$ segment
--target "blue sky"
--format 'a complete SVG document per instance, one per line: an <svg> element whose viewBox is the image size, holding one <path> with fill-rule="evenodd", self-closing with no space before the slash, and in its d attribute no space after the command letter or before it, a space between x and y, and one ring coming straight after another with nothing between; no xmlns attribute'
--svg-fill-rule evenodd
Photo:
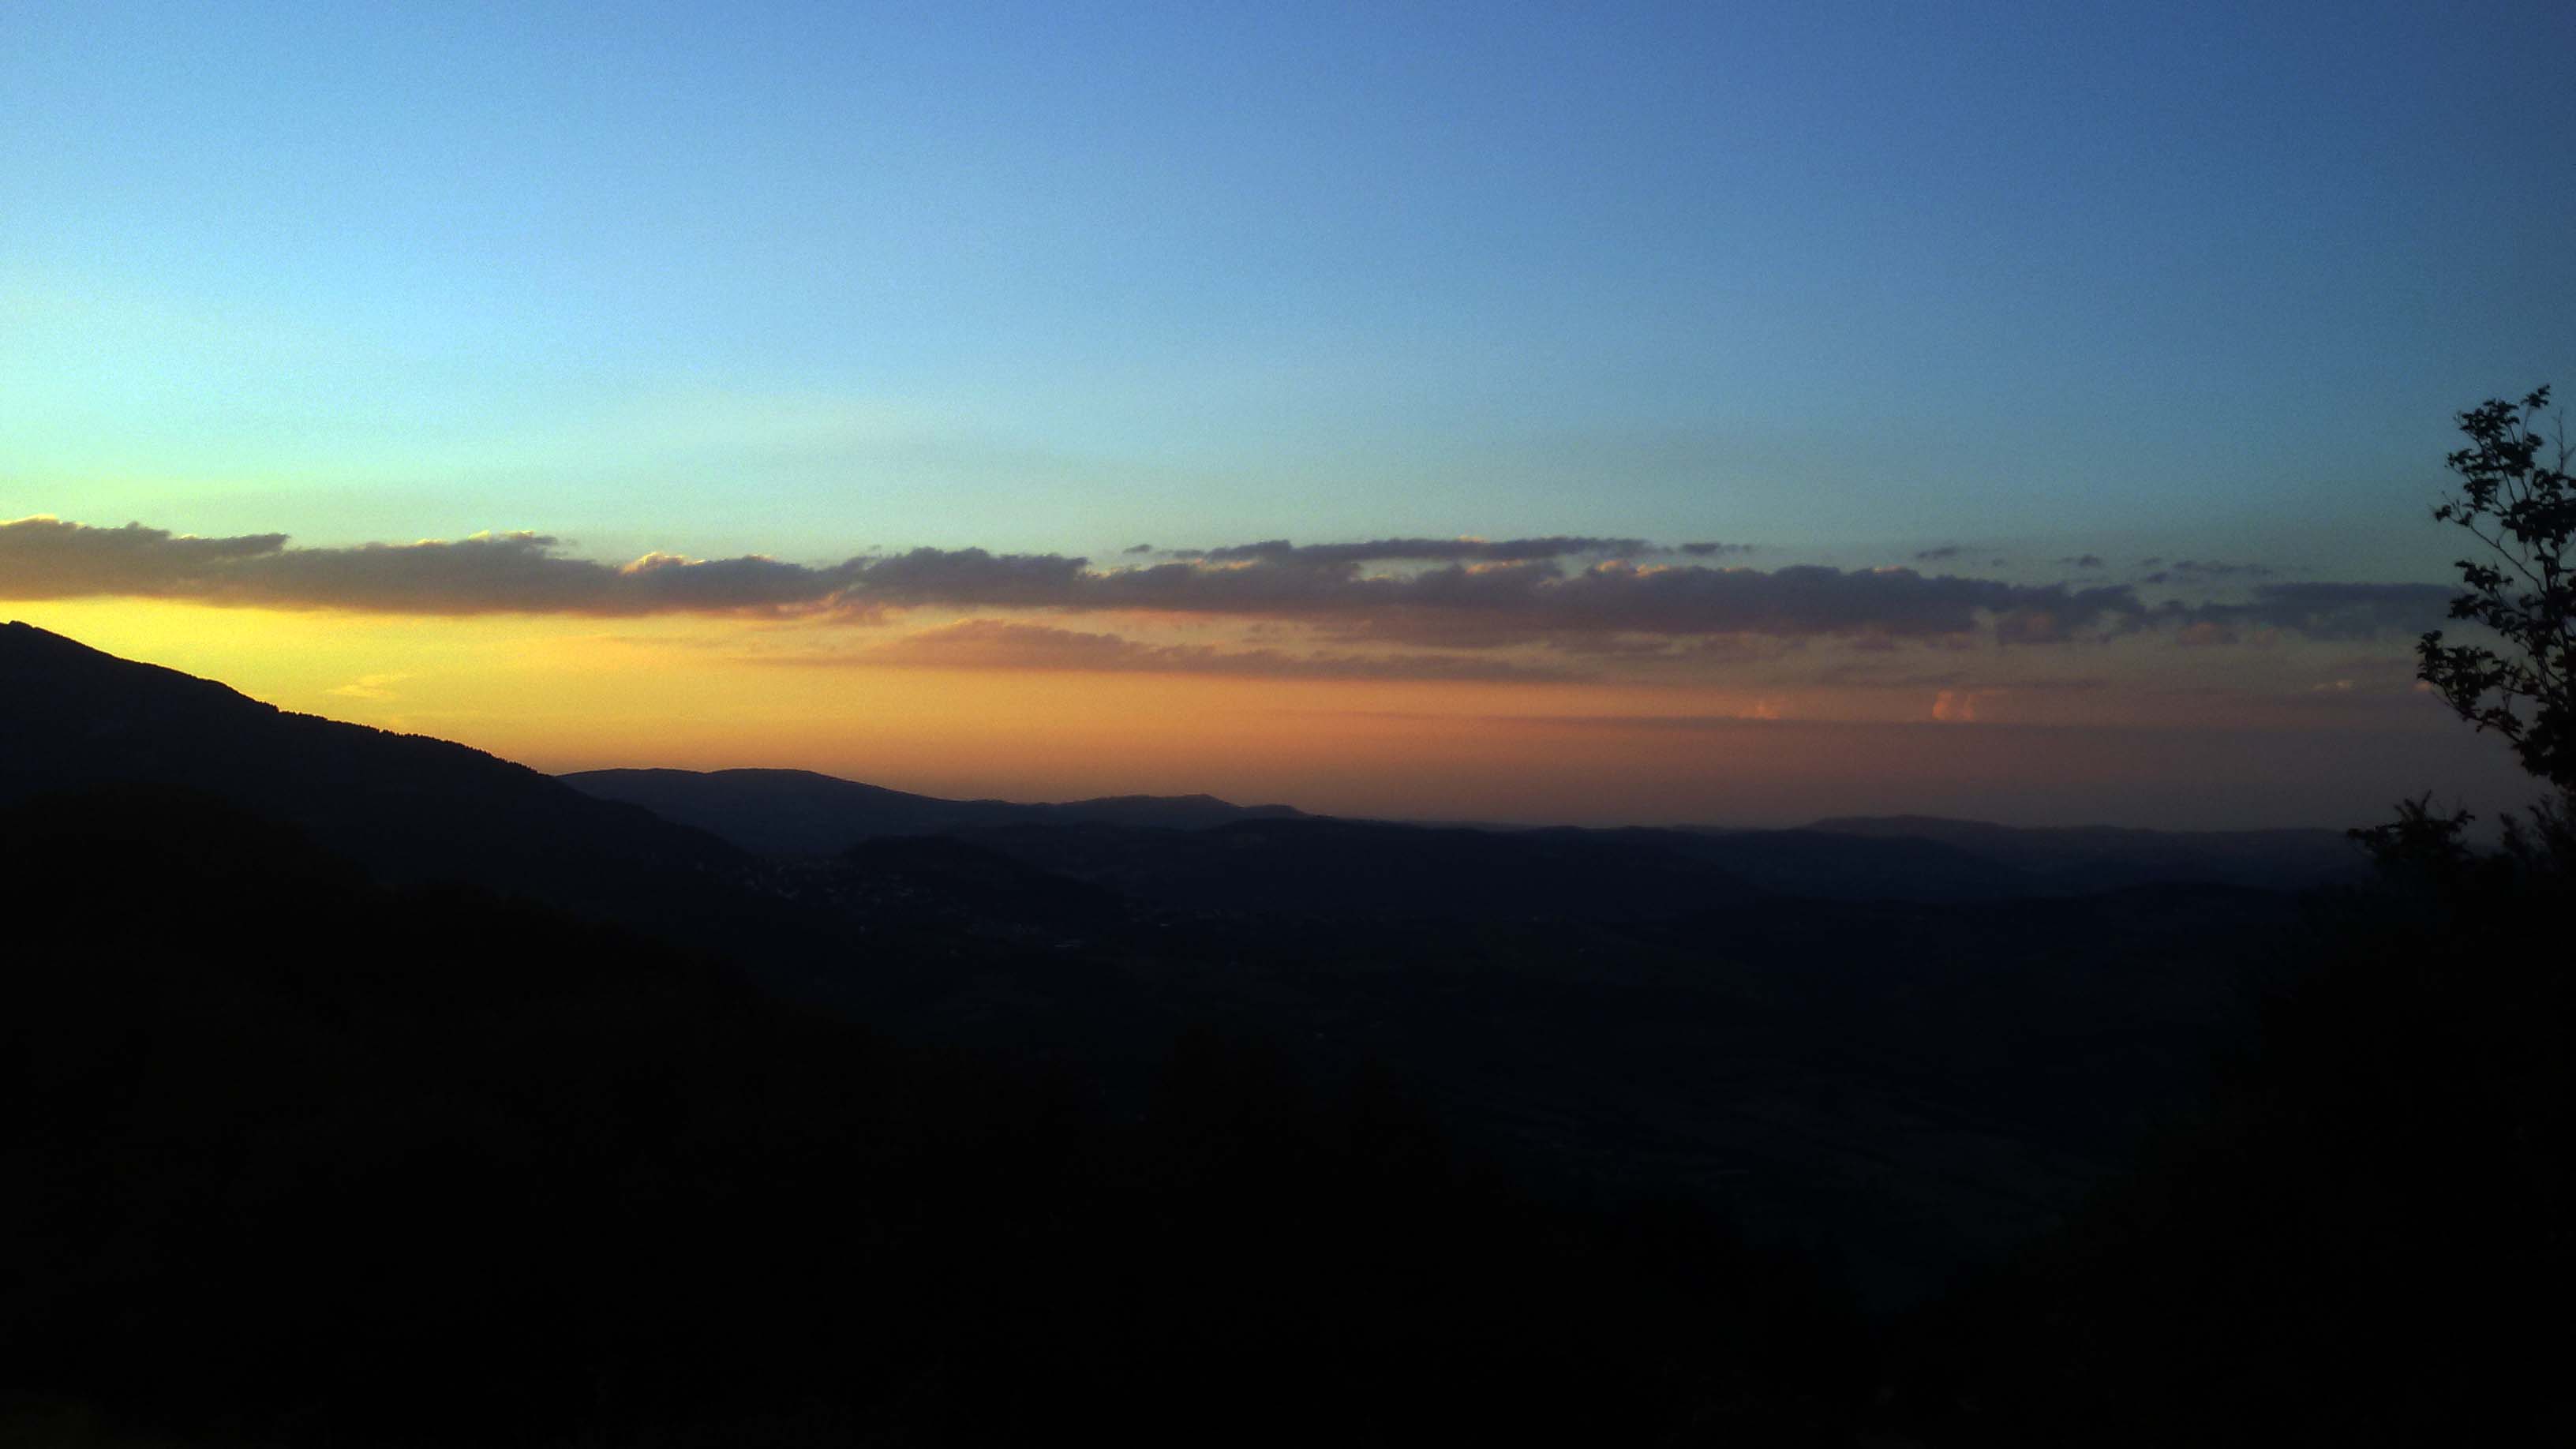
<svg viewBox="0 0 2576 1449"><path fill-rule="evenodd" d="M2570 5L2418 5L170 5L20 1L0 9L0 601L99 646L223 678L283 706L452 735L544 766L795 764L921 789L1066 795L1211 789L1344 811L1529 819L1746 821L1873 809L2142 823L2354 823L2425 787L2491 811L2523 788L2504 755L2416 687L2409 645L2440 618L2464 539L2430 520L2457 409L2576 376L2567 298Z"/></svg>
<svg viewBox="0 0 2576 1449"><path fill-rule="evenodd" d="M0 22L0 265L0 509L202 531L283 530L316 544L537 527L613 555L646 547L830 558L872 544L1104 551L1124 544L1559 531L1741 539L1838 560L1945 543L2309 551L2316 573L2438 578L2451 544L2417 526L2456 407L2576 372L2561 269L2576 202L2565 183L2568 7L865 6L186 6L16 4Z"/></svg>

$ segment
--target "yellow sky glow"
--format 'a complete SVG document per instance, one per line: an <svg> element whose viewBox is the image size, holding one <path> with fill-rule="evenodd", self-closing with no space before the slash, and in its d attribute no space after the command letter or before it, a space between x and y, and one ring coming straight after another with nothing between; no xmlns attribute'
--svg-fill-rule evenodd
<svg viewBox="0 0 2576 1449"><path fill-rule="evenodd" d="M1825 813L1936 810L2032 818L2119 818L2118 800L2154 807L2176 772L2243 781L2201 824L2325 809L2329 776L2375 750L2423 751L2422 735L2342 726L2328 713L2109 690L1948 690L1941 689L1288 679L1251 676L781 664L775 658L811 649L791 624L685 616L608 620L510 614L454 618L244 609L122 599L23 603L5 612L109 652L212 678L285 709L458 740L549 772L615 766L806 768L930 794L1055 800L1113 793L1210 793L1334 812L1424 818L1775 823Z"/></svg>

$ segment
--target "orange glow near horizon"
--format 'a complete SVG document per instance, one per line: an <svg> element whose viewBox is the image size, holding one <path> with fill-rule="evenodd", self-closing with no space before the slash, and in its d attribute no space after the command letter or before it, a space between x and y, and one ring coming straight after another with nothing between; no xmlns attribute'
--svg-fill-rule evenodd
<svg viewBox="0 0 2576 1449"><path fill-rule="evenodd" d="M1274 678L1256 676L781 664L757 652L782 638L776 623L694 617L607 619L504 615L445 618L257 610L117 599L17 604L0 611L117 655L215 679L280 708L456 740L549 772L620 766L803 768L927 794L1035 799L1200 792L1340 814L1539 822L1780 824L1831 814L1920 811L2046 823L2103 820L2216 825L2338 821L2367 814L2334 780L2408 778L2429 738L2413 730L2297 728L2195 697L2173 706L2097 690L2016 706L2012 689L1979 692L1973 712L1935 690ZM2175 781L2205 785L2209 801L2177 816ZM2457 743L2445 720L2432 742Z"/></svg>

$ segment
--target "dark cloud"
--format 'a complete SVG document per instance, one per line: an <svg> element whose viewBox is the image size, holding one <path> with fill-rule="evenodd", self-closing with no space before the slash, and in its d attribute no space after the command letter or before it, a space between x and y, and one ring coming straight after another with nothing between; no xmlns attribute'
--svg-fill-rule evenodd
<svg viewBox="0 0 2576 1449"><path fill-rule="evenodd" d="M2057 561L2060 565L2084 569L2098 569L2105 566L2105 562L2100 556L2089 553L2062 558Z"/></svg>
<svg viewBox="0 0 2576 1449"><path fill-rule="evenodd" d="M1680 635L1749 634L1789 637L1863 634L1909 639L1970 633L1992 616L2012 622L2022 638L2059 637L2142 612L2126 588L2033 587L1972 578L1928 577L1909 570L1846 571L1820 566L1792 566L1770 571L1605 562L1571 573L1551 560L1474 566L1455 564L1398 577L1361 577L1353 571L1264 563L1210 568L1190 561L1075 576L1057 606L1078 609L1266 615L1318 623L1352 636L1451 647L1483 647L1567 633ZM878 565L855 580L849 597L868 602L1025 603L1027 598L890 599L879 591Z"/></svg>
<svg viewBox="0 0 2576 1449"><path fill-rule="evenodd" d="M2168 579L2198 581L2243 577L2250 578L2268 577L2277 572L2271 566L2253 563L2236 563L2182 559L2175 562L2152 582L2162 582ZM2155 561L2150 561L2145 566L2153 566Z"/></svg>
<svg viewBox="0 0 2576 1449"><path fill-rule="evenodd" d="M1905 637L1966 633L1977 628L1982 614L2007 618L2040 613L2072 623L2134 612L2135 603L2124 590L2070 590L2061 585L2034 588L1987 580L1925 576L1910 570L1847 571L1805 564L1772 570L1685 568L1655 569L1603 566L1531 589L1537 608L1561 619L1561 626L1685 634L1740 633L1794 636L1874 633Z"/></svg>
<svg viewBox="0 0 2576 1449"><path fill-rule="evenodd" d="M285 547L287 534L265 534L223 538L180 537L132 522L121 528L95 528L42 516L0 523L0 582L14 598L42 598L159 592L170 580L277 553Z"/></svg>
<svg viewBox="0 0 2576 1449"><path fill-rule="evenodd" d="M2229 642L2238 626L2278 628L2318 639L2343 640L2414 634L2443 626L2455 589L2442 584L2322 583L2259 584L2250 603L2168 606L2158 614L2183 619L2186 629L2201 628L2200 642Z"/></svg>
<svg viewBox="0 0 2576 1449"><path fill-rule="evenodd" d="M1153 546L1149 543L1141 543L1122 549L1122 554L1131 555L1150 554L1153 550Z"/></svg>
<svg viewBox="0 0 2576 1449"><path fill-rule="evenodd" d="M1081 594L1092 579L1087 558L1059 555L996 555L979 548L956 550L919 548L871 560L855 560L842 568L844 586L837 602L884 607L912 607L945 605L1042 608L1061 607Z"/></svg>
<svg viewBox="0 0 2576 1449"><path fill-rule="evenodd" d="M1536 642L1555 653L1587 659L1652 664L1724 662L1729 663L1762 662L1782 658L1804 646L1801 640L1744 634L1693 636L1590 632L1561 632L1545 636Z"/></svg>
<svg viewBox="0 0 2576 1449"><path fill-rule="evenodd" d="M1991 639L2033 645L2125 633L2145 625L2280 628L2331 639L2430 627L2444 615L2449 591L2434 585L2262 584L2247 603L2145 606L2128 586L2025 585L1897 568L1850 571L1804 564L1767 570L1605 559L1580 568L1562 560L1589 551L1653 554L1641 541L1562 537L1512 540L1392 540L1346 545L1253 544L1127 567L1096 568L1085 557L924 548L812 567L757 555L705 561L658 553L618 566L568 556L554 537L530 533L341 548L291 548L282 534L194 539L139 525L99 529L42 517L0 524L0 597L146 596L224 604L448 615L513 612L601 615L834 612L861 617L914 608L1202 614L1313 627L1347 640L1469 648L1575 639L1838 638L1864 646ZM1391 554L1436 566L1373 576L1360 563Z"/></svg>
<svg viewBox="0 0 2576 1449"><path fill-rule="evenodd" d="M763 610L815 605L842 586L854 565L818 570L757 556L702 562L656 553L622 567L566 557L553 537L531 533L485 534L465 539L327 549L289 549L282 533L199 539L132 524L108 530L43 517L0 523L0 595L23 598L111 595L180 598L220 604L454 615L499 612L546 612L602 615Z"/></svg>
<svg viewBox="0 0 2576 1449"><path fill-rule="evenodd" d="M1914 560L1920 562L1944 561L1956 558L1965 551L1962 545L1945 545L1920 551L1913 555Z"/></svg>
<svg viewBox="0 0 2576 1449"><path fill-rule="evenodd" d="M1268 648L1236 650L1191 644L1154 644L1113 635L1003 620L976 619L918 632L873 648L833 654L785 656L772 662L894 667L1132 673L1180 673L1308 679L1564 682L1592 677L1569 670L1500 660L1414 653L1387 655L1339 653L1299 654Z"/></svg>
<svg viewBox="0 0 2576 1449"><path fill-rule="evenodd" d="M1679 544L1679 553L1695 557L1713 557L1752 553L1756 551L1756 545L1707 541L1698 541Z"/></svg>
<svg viewBox="0 0 2576 1449"><path fill-rule="evenodd" d="M1398 538L1343 544L1296 545L1286 540L1272 540L1187 553L1182 556L1214 563L1252 562L1339 569L1369 562L1534 562L1574 556L1640 556L1663 551L1642 539L1580 536L1548 536L1510 540Z"/></svg>

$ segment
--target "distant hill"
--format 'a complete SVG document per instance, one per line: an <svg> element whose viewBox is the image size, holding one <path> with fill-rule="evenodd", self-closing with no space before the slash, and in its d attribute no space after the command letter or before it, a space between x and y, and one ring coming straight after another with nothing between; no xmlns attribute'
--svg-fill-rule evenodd
<svg viewBox="0 0 2576 1449"><path fill-rule="evenodd" d="M675 991L669 1012L693 1021L706 1000L611 931L574 940L513 904L421 887L452 880L633 926L731 959L754 984L862 1021L886 1038L1057 1071L1112 1121L1153 1110L1157 1064L1201 1027L1240 1037L1335 1082L1384 1067L1457 1141L1536 1181L1585 1192L1685 1193L1767 1237L1829 1233L1871 1303L1897 1303L2048 1225L2204 1077L2210 1048L2242 1039L2253 984L2288 957L2302 902L2222 883L2310 884L2349 850L2327 832L2033 831L1924 819L1833 821L1795 831L1437 827L1325 818L1198 797L1109 799L1054 806L935 799L797 771L608 771L557 780L465 747L279 711L220 686L16 625L0 630L0 825L0 854L18 853L17 899L97 917L145 958L169 941L274 939L289 960L404 969L369 1032L427 1002L463 1003L430 964L455 960L488 996L575 967L609 1013L628 988ZM777 1046L766 1034L713 1058L724 1081ZM644 1059L691 1048L679 1027Z"/></svg>
<svg viewBox="0 0 2576 1449"><path fill-rule="evenodd" d="M753 862L721 839L633 806L595 798L534 770L458 744L283 711L211 681L106 654L25 623L0 627L0 804L58 791L137 785L192 790L307 832L325 850L352 860L389 885L455 881L703 941L723 941L760 915L762 906L737 886Z"/></svg>
<svg viewBox="0 0 2576 1449"><path fill-rule="evenodd" d="M777 769L735 769L707 772L668 769L611 769L575 772L558 778L594 797L644 806L665 818L706 830L750 851L776 855L830 855L864 840L1026 824L1104 824L1195 831L1242 820L1299 818L1303 813L1284 805L1238 806L1205 794L1170 797L1132 795L1054 804L1026 804L989 799L953 800L908 793L809 771Z"/></svg>
<svg viewBox="0 0 2576 1449"><path fill-rule="evenodd" d="M2177 833L2111 829L2031 830L1921 817L1835 819L1798 831L1499 829L1417 826L1311 817L1284 805L1238 806L1210 796L1127 796L1054 804L942 799L796 770L603 770L552 778L460 745L279 711L211 681L114 657L21 623L0 630L0 801L49 790L134 783L195 789L297 827L389 883L455 880L737 951L780 923L787 904L755 854L836 860L827 906L843 917L859 899L960 920L1099 915L1104 891L1148 909L1350 918L1660 920L1760 898L1965 902L2068 896L2166 882L2299 889L2352 877L2360 863L2348 843L2328 831ZM925 836L965 841L1025 868L1011 876L938 850ZM1044 872L1085 894L1040 886L1025 870ZM851 847L870 841L886 848L843 861Z"/></svg>
<svg viewBox="0 0 2576 1449"><path fill-rule="evenodd" d="M1307 917L1440 919L1503 921L1535 919L1667 919L1750 902L1757 893L1725 872L1654 842L1607 832L1523 832L1427 827L1310 817L1239 820L1193 832L1099 822L1023 823L962 831L958 838L1057 874L1099 886L1167 911Z"/></svg>
<svg viewBox="0 0 2576 1449"><path fill-rule="evenodd" d="M2214 884L2296 891L2355 879L2362 860L2341 834L2320 829L2198 833L2107 829L2035 830L1927 817L1841 818L1794 830L1518 828L1405 824L1311 816L1285 805L1237 806L1207 795L1114 797L1058 804L939 799L806 771L624 769L577 772L561 779L599 797L639 805L763 855L829 858L861 842L947 836L1163 909L1244 911L1325 916L1658 918L1758 896L1959 903L2057 897L2160 884Z"/></svg>
<svg viewBox="0 0 2576 1449"><path fill-rule="evenodd" d="M2357 882L2367 874L2366 858L2342 832L2322 829L2281 829L2211 832L2165 831L2109 827L2021 828L1925 816L1827 818L1807 828L1810 833L1883 840L1904 839L1936 843L2020 873L2035 889L2048 894L2084 893L2166 883L2224 884L2281 891Z"/></svg>

